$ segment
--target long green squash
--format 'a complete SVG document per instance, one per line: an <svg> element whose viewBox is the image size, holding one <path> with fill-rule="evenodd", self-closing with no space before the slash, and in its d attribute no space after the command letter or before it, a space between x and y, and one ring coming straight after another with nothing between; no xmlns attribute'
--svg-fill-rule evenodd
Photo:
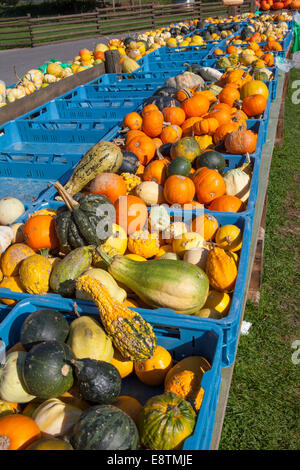
<svg viewBox="0 0 300 470"><path fill-rule="evenodd" d="M205 303L209 289L209 283L208 278L203 270L196 266L180 260L160 259L150 260L145 262L135 261L123 256L116 256L110 259L101 249L100 253L108 267L108 272L119 282L128 287L145 303L150 306L168 308L172 309L179 313L188 314L193 314L200 310Z"/></svg>
<svg viewBox="0 0 300 470"><path fill-rule="evenodd" d="M83 188L93 179L99 174L102 173L109 172L116 173L121 166L123 159L123 154L117 145L112 142L101 141L97 143L86 152L75 168L69 180L65 186L65 190L72 194L79 192Z"/></svg>

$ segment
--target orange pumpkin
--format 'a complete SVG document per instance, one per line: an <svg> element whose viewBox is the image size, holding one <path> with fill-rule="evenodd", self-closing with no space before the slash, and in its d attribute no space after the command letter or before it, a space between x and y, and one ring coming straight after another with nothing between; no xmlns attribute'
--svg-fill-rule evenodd
<svg viewBox="0 0 300 470"><path fill-rule="evenodd" d="M180 139L182 135L182 130L178 125L172 124L173 125L165 126L163 129L160 135L160 139L162 140L163 144L176 142L176 141Z"/></svg>
<svg viewBox="0 0 300 470"><path fill-rule="evenodd" d="M125 138L126 145L128 145L132 139L137 137L146 136L146 135L143 131L139 130L129 130L126 135L126 140Z"/></svg>
<svg viewBox="0 0 300 470"><path fill-rule="evenodd" d="M272 67L274 64L274 57L272 53L268 53L266 54L261 58L264 60L264 61L267 67Z"/></svg>
<svg viewBox="0 0 300 470"><path fill-rule="evenodd" d="M259 94L255 94L247 97L243 100L242 104L242 108L245 113L247 113L248 116L253 117L259 115L265 111L267 105L267 101L265 97L263 95Z"/></svg>
<svg viewBox="0 0 300 470"><path fill-rule="evenodd" d="M163 111L164 120L169 123L174 125L181 126L185 120L186 116L184 110L179 107L173 106L171 107L163 108L162 113Z"/></svg>
<svg viewBox="0 0 300 470"><path fill-rule="evenodd" d="M215 145L217 145L224 141L225 138L227 134L237 129L238 128L238 124L237 124L232 121L231 122L220 125L216 130L213 136L213 138Z"/></svg>
<svg viewBox="0 0 300 470"><path fill-rule="evenodd" d="M194 96L195 95L200 95L205 97L210 101L208 102L213 103L217 101L217 97L209 90L201 90L201 87L198 86L193 89Z"/></svg>
<svg viewBox="0 0 300 470"><path fill-rule="evenodd" d="M191 226L191 231L199 233L206 241L212 240L214 238L215 234L218 229L219 225L217 219L211 215L209 214L202 214L193 219Z"/></svg>
<svg viewBox="0 0 300 470"><path fill-rule="evenodd" d="M110 363L117 368L120 374L121 378L124 378L131 374L133 370L133 362L129 360L124 358L117 349L114 349L114 354L112 359Z"/></svg>
<svg viewBox="0 0 300 470"><path fill-rule="evenodd" d="M238 52L238 48L236 46L230 45L229 45L226 50L226 53L230 54L234 54Z"/></svg>
<svg viewBox="0 0 300 470"><path fill-rule="evenodd" d="M147 219L147 207L144 201L140 198L136 196L130 195L122 196L116 200L115 204L114 204L116 212L116 223L122 227L126 231L127 235L139 230L142 230L144 226Z"/></svg>
<svg viewBox="0 0 300 470"><path fill-rule="evenodd" d="M35 251L27 245L22 243L15 243L7 248L1 258L1 268L3 275L7 277L14 276L18 276L19 272L19 268L22 261L28 257L34 255Z"/></svg>
<svg viewBox="0 0 300 470"><path fill-rule="evenodd" d="M192 180L188 177L180 175L171 175L166 179L164 187L164 196L166 201L170 204L184 204L193 200L195 193L195 186Z"/></svg>
<svg viewBox="0 0 300 470"><path fill-rule="evenodd" d="M38 426L35 421L31 418L27 416L20 414L15 414L13 415L8 415L0 418L0 450L23 450L33 442L41 437L41 432Z"/></svg>
<svg viewBox="0 0 300 470"><path fill-rule="evenodd" d="M141 129L143 120L141 116L136 112L130 112L132 113L128 113L123 120L123 121L122 125L123 129L132 130L139 130Z"/></svg>
<svg viewBox="0 0 300 470"><path fill-rule="evenodd" d="M233 106L234 102L240 99L240 94L238 90L234 87L229 84L223 88L223 89L218 96L219 101L228 104L229 106Z"/></svg>
<svg viewBox="0 0 300 470"><path fill-rule="evenodd" d="M183 137L190 136L193 134L193 126L194 124L202 119L201 117L191 117L184 121L184 122L181 127L183 133Z"/></svg>
<svg viewBox="0 0 300 470"><path fill-rule="evenodd" d="M147 136L152 137L157 137L161 134L163 127L164 118L162 112L158 110L158 111L154 110L154 111L147 112L143 115L142 130Z"/></svg>
<svg viewBox="0 0 300 470"><path fill-rule="evenodd" d="M23 231L24 237L25 242L35 251L43 249L48 249L53 250L59 246L59 242L56 233L55 224L55 220L52 216L48 215L37 215L28 219L25 223Z"/></svg>
<svg viewBox="0 0 300 470"><path fill-rule="evenodd" d="M143 109L141 113L141 115L143 118L145 114L149 112L155 111L159 111L159 108L154 104L150 104L146 105Z"/></svg>
<svg viewBox="0 0 300 470"><path fill-rule="evenodd" d="M242 208L243 203L240 199L235 196L227 195L223 195L213 200L210 204L208 208L213 211L232 212L237 213L235 212L239 212Z"/></svg>
<svg viewBox="0 0 300 470"><path fill-rule="evenodd" d="M219 125L226 124L224 123L229 123L231 120L231 112L230 112L225 109L219 109L221 108L217 109L213 109L207 116L207 118L214 118L218 121Z"/></svg>
<svg viewBox="0 0 300 470"><path fill-rule="evenodd" d="M205 118L201 120L196 122L193 126L193 130L195 135L203 135L207 134L209 135L213 135L218 127L219 127L219 123L217 119L213 118Z"/></svg>
<svg viewBox="0 0 300 470"><path fill-rule="evenodd" d="M21 282L19 276L9 276L11 277L6 277L1 281L0 286L1 288L5 288L9 289L13 292L25 293L27 291L25 291ZM5 298L1 298L0 301L1 302L7 305L14 305L18 302L16 300Z"/></svg>
<svg viewBox="0 0 300 470"><path fill-rule="evenodd" d="M128 143L126 143L125 149L129 151L134 153L139 159L143 166L147 165L154 157L156 150L156 146L152 139L144 134L132 138Z"/></svg>
<svg viewBox="0 0 300 470"><path fill-rule="evenodd" d="M195 95L190 98L186 99L182 104L182 107L187 117L200 117L207 113L209 109L210 103L206 96L199 95Z"/></svg>
<svg viewBox="0 0 300 470"><path fill-rule="evenodd" d="M122 395L124 396L119 396L118 399L113 405L120 409L130 416L136 424L137 426L138 422L138 417L143 407L139 401L133 397Z"/></svg>
<svg viewBox="0 0 300 470"><path fill-rule="evenodd" d="M224 179L217 170L210 169L205 167L202 167L197 170L193 176L193 180L195 187L197 198L200 203L204 204L208 204L216 198L225 194L226 192L226 187Z"/></svg>
<svg viewBox="0 0 300 470"><path fill-rule="evenodd" d="M101 194L105 196L114 204L118 197L127 195L127 188L126 184L124 180L120 175L113 173L101 173L94 178L91 182L89 186L89 192L94 193Z"/></svg>
<svg viewBox="0 0 300 470"><path fill-rule="evenodd" d="M157 150L158 149L164 144L163 143L161 139L157 137L152 139L155 144Z"/></svg>
<svg viewBox="0 0 300 470"><path fill-rule="evenodd" d="M184 102L187 99L193 96L193 93L191 89L187 88L183 88L178 90L175 96L176 100L180 102Z"/></svg>
<svg viewBox="0 0 300 470"><path fill-rule="evenodd" d="M167 172L168 160L166 159L160 159L156 160L152 160L146 167L143 174L143 180L146 181L153 181L157 183L158 184L163 185L166 179Z"/></svg>
<svg viewBox="0 0 300 470"><path fill-rule="evenodd" d="M170 353L163 347L158 345L152 357L144 362L134 362L134 370L139 380L147 385L152 386L158 386L162 384L168 371L172 368L172 358Z"/></svg>
<svg viewBox="0 0 300 470"><path fill-rule="evenodd" d="M244 154L248 153L250 154L255 152L257 139L257 134L241 126L239 129L233 131L227 134L224 140L225 147L227 152L231 154Z"/></svg>

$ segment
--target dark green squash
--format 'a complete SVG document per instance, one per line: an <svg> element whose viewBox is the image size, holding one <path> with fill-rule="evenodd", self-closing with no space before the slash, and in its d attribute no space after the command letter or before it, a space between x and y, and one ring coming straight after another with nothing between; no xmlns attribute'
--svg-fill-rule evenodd
<svg viewBox="0 0 300 470"><path fill-rule="evenodd" d="M159 88L158 89L154 94L154 96L158 96L156 95L163 96L167 96L172 97L174 98L177 92L177 90L175 87L167 86Z"/></svg>
<svg viewBox="0 0 300 470"><path fill-rule="evenodd" d="M210 169L214 169L218 170L221 174L223 174L226 164L225 160L222 154L221 153L214 150L208 150L197 157L195 161L195 165L196 169L200 168L201 167L206 167Z"/></svg>
<svg viewBox="0 0 300 470"><path fill-rule="evenodd" d="M22 384L27 392L37 397L46 399L58 397L69 390L73 384L73 372L70 361L75 358L71 349L67 344L56 341L49 341L40 343L32 348L26 355L22 368L21 376Z"/></svg>
<svg viewBox="0 0 300 470"><path fill-rule="evenodd" d="M139 438L137 428L133 420L127 414L117 407L110 405L97 405L89 408L83 412L74 427L71 438L71 443L75 450L136 450L139 443Z"/></svg>
<svg viewBox="0 0 300 470"><path fill-rule="evenodd" d="M56 221L56 230L60 245L60 250L64 253L69 253L72 249L88 245L100 245L105 242L108 237L112 234L112 216L113 205L105 196L98 194L90 194L76 193L73 198L64 188L59 182L53 183L66 205L57 212ZM97 226L106 221L103 232L104 230L105 236L101 232L101 236L97 230ZM107 212L109 205L111 208L111 215Z"/></svg>
<svg viewBox="0 0 300 470"><path fill-rule="evenodd" d="M166 96L154 95L144 100L143 104L143 108L144 107L149 104L154 104L162 111L163 108L168 107L181 107L181 105L179 101L170 96Z"/></svg>
<svg viewBox="0 0 300 470"><path fill-rule="evenodd" d="M159 147L159 151L162 156L165 157L170 157L170 152L172 145L172 143L168 143L164 144Z"/></svg>
<svg viewBox="0 0 300 470"><path fill-rule="evenodd" d="M60 342L64 342L68 335L69 329L69 325L66 319L61 313L54 310L44 308L46 309L40 309L30 314L25 320L22 326L20 334L20 340L25 350L28 351L37 344L43 341L48 341L55 340Z"/></svg>
<svg viewBox="0 0 300 470"><path fill-rule="evenodd" d="M117 173L119 174L124 173L128 173L135 174L137 170L140 165L140 162L137 156L132 152L124 150L122 150L123 158L122 164Z"/></svg>
<svg viewBox="0 0 300 470"><path fill-rule="evenodd" d="M191 163L187 158L183 157L177 157L168 165L167 170L167 176L176 175L188 176L190 172L192 167Z"/></svg>
<svg viewBox="0 0 300 470"><path fill-rule="evenodd" d="M111 404L115 402L120 394L121 386L121 377L119 372L116 367L109 363L108 362L96 360L88 358L82 358L84 359L72 360L71 362L74 368L80 393L84 399L93 403L104 404Z"/></svg>

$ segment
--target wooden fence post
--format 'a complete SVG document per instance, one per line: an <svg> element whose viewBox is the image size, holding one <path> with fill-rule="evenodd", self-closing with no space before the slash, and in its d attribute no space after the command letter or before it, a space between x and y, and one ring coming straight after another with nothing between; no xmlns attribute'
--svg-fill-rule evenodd
<svg viewBox="0 0 300 470"><path fill-rule="evenodd" d="M31 18L31 14L29 13L27 13L27 19L29 31L31 47L34 47L34 40L32 27Z"/></svg>
<svg viewBox="0 0 300 470"><path fill-rule="evenodd" d="M202 14L202 2L203 1L199 0L198 5L198 19L201 20Z"/></svg>
<svg viewBox="0 0 300 470"><path fill-rule="evenodd" d="M105 51L105 67L106 73L121 73L122 71L120 61L120 55L118 50L107 50L109 51Z"/></svg>
<svg viewBox="0 0 300 470"><path fill-rule="evenodd" d="M96 19L97 27L97 31L100 37L101 33L101 21L99 12L99 8L96 8Z"/></svg>
<svg viewBox="0 0 300 470"><path fill-rule="evenodd" d="M153 2L151 5L151 15L152 25L152 29L156 29L155 14L155 6Z"/></svg>

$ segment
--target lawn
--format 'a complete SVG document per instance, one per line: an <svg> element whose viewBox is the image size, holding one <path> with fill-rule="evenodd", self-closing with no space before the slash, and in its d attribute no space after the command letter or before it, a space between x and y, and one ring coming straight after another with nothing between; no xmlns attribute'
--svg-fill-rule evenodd
<svg viewBox="0 0 300 470"><path fill-rule="evenodd" d="M286 100L285 113L284 141L282 147L276 147L273 154L268 191L268 200L266 228L263 278L260 305L247 304L244 319L252 324L249 334L240 339L221 440L219 448L223 450L292 450L299 449L300 414L299 397L300 393L299 382L300 362L296 365L292 360L292 355L295 351L292 347L293 342L300 339L299 319L300 289L299 260L300 236L300 199L299 195L300 175L300 129L299 125L300 119L300 102L293 104L291 99L293 91L291 85L298 79L298 91L300 87L300 70L292 69L289 92Z"/></svg>

